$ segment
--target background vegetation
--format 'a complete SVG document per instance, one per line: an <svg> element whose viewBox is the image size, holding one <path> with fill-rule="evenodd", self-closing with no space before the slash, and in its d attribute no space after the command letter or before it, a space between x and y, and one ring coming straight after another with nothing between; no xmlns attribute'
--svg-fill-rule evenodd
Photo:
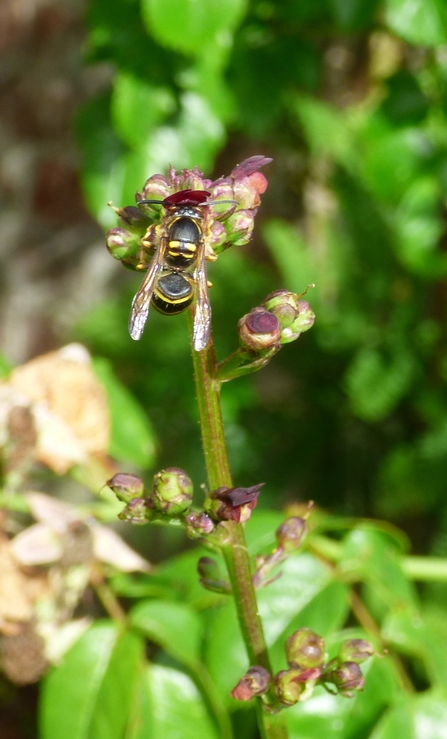
<svg viewBox="0 0 447 739"><path fill-rule="evenodd" d="M289 711L292 738L386 739L399 733L409 739L444 739L447 723L445 637L447 589L442 561L427 558L419 573L406 551L447 558L447 344L446 340L447 214L447 7L442 0L218 0L89 0L85 62L113 70L112 83L78 109L76 126L82 159L82 184L89 210L105 229L117 224L108 202L129 206L149 174L198 165L210 177L227 173L247 156L260 153L275 159L264 171L269 180L250 247L226 251L210 269L213 323L218 355L222 358L236 347L238 318L280 286L300 293L315 282L307 297L317 316L313 330L286 348L260 374L227 384L222 397L232 469L238 484L266 482L250 533L253 552L263 551L271 542L280 507L311 500L334 517L321 516L316 534L337 530L335 539L314 542L307 553L291 559L283 578L261 593L261 606L277 668L281 669L282 641L292 629L306 624L325 636L343 628L359 621L380 650L391 646L398 656L374 662L363 694L352 701L322 695ZM226 710L232 711L237 737L256 737L253 712L237 710L226 696L246 666L230 606L204 596L195 581L196 550L168 562L157 577L115 575L111 590L136 602L125 635L110 620L87 631L62 669L56 668L45 684L41 722L42 739L56 737L65 718L67 688L82 665L91 678L91 703L77 703L78 722L66 739L97 737L140 739L146 731L170 739L179 723L204 737L224 736ZM126 330L129 305L142 277L129 274L110 282L108 295L65 332L65 337L83 342L97 359L95 371L108 391L112 417L112 456L131 469L151 474L169 464L185 468L199 489L204 473L185 320L151 314L142 342L133 343ZM161 648L147 680L138 683L143 718L132 724L132 695L120 693L141 665L142 632ZM143 529L133 539L155 561L185 546L178 532ZM174 639L182 627L193 636L182 652ZM363 524L361 517L383 518L391 524ZM147 705L169 706L164 713L148 710ZM87 668L94 643L98 662ZM320 563L323 555L333 563L330 571ZM425 580L417 590L407 577ZM180 685L188 699L177 704Z"/></svg>

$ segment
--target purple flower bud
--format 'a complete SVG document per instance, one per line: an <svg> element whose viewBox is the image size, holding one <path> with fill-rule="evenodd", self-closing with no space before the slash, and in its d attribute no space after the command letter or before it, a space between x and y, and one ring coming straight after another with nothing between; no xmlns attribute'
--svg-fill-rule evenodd
<svg viewBox="0 0 447 739"><path fill-rule="evenodd" d="M279 322L276 316L261 307L257 307L241 318L239 324L239 339L242 346L255 351L263 351L279 345L279 341L281 337L281 330Z"/></svg>
<svg viewBox="0 0 447 739"><path fill-rule="evenodd" d="M192 503L192 499L193 487L192 482L186 473L182 469L171 467L157 473L154 477L154 485L152 493L149 496L150 504L157 510L171 516L184 515L189 509Z"/></svg>
<svg viewBox="0 0 447 739"><path fill-rule="evenodd" d="M285 520L276 531L276 538L279 546L286 552L292 552L300 547L307 529L306 522L302 518L294 516Z"/></svg>
<svg viewBox="0 0 447 739"><path fill-rule="evenodd" d="M339 649L338 658L341 662L353 662L359 664L365 661L375 653L375 651L371 643L362 639L352 639L342 642Z"/></svg>
<svg viewBox="0 0 447 739"><path fill-rule="evenodd" d="M324 639L320 637L308 628L301 628L294 632L287 640L285 647L287 662L292 667L298 667L302 669L307 669L321 666L325 658L325 644Z"/></svg>
<svg viewBox="0 0 447 739"><path fill-rule="evenodd" d="M143 498L132 498L127 504L125 508L118 514L118 518L129 523L136 524L146 524L151 517L151 514L147 507L147 500Z"/></svg>
<svg viewBox="0 0 447 739"><path fill-rule="evenodd" d="M190 511L185 518L187 536L192 539L200 538L209 534L215 530L215 524L211 518L204 512Z"/></svg>
<svg viewBox="0 0 447 739"><path fill-rule="evenodd" d="M135 498L142 498L144 491L144 485L142 480L136 475L128 473L117 473L105 483L115 494L119 499L126 503Z"/></svg>
<svg viewBox="0 0 447 739"><path fill-rule="evenodd" d="M342 663L339 667L324 674L323 677L324 682L328 682L333 683L341 695L349 698L354 696L354 692L363 690L365 682L365 680L357 663L348 661Z"/></svg>
<svg viewBox="0 0 447 739"><path fill-rule="evenodd" d="M271 676L267 670L261 666L255 665L257 666L250 667L246 674L241 678L236 686L231 692L231 696L236 700L247 701L251 700L254 696L261 695L267 692L269 688L271 680Z"/></svg>

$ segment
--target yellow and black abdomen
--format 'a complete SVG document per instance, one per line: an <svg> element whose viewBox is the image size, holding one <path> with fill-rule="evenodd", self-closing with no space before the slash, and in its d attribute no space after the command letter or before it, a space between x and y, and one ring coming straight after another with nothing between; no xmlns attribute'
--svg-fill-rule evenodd
<svg viewBox="0 0 447 739"><path fill-rule="evenodd" d="M189 217L182 216L175 219L168 229L168 244L165 262L169 265L180 269L190 267L197 258L197 250L201 236L201 232L196 221Z"/></svg>
<svg viewBox="0 0 447 739"><path fill-rule="evenodd" d="M158 279L151 298L152 303L157 310L162 313L168 315L172 315L180 313L187 309L192 302L194 295L193 287L188 277L178 272L173 271L171 272L164 272Z"/></svg>

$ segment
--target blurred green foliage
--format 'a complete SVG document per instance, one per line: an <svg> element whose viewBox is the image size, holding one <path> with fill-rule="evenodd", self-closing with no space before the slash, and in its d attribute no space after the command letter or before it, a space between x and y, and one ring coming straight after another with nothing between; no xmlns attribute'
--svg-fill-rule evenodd
<svg viewBox="0 0 447 739"><path fill-rule="evenodd" d="M314 330L282 352L258 377L231 382L222 393L234 477L244 483L267 481L263 500L276 504L301 497L342 512L386 516L405 525L417 548L447 554L444 482L447 477L446 309L447 59L447 12L444 0L288 0L283 2L224 0L216 4L208 0L90 0L87 62L109 62L117 70L111 90L82 108L77 125L84 158L83 182L90 209L105 227L115 226L115 216L105 203L130 204L148 176L171 165L179 169L197 165L209 174L226 174L247 155L258 153L274 156L252 246L226 253L210 269L215 340L220 358L236 347L236 321L270 291L283 286L301 293L311 281L317 286L307 295L318 317ZM77 328L77 334L98 354L108 358L148 412L158 438L158 466L182 465L201 483L204 477L184 319L151 315L142 342L136 346L127 335L126 323L132 293L140 286L138 278L130 278L125 290L95 309Z"/></svg>

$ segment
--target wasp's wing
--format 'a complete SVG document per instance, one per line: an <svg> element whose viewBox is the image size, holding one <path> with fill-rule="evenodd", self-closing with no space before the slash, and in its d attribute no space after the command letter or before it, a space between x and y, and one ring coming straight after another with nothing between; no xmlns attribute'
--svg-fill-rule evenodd
<svg viewBox="0 0 447 739"><path fill-rule="evenodd" d="M195 351L202 351L207 345L209 340L211 327L211 310L209 298L205 257L205 246L203 243L198 258L198 264L195 271L196 291L196 299L194 319L193 343Z"/></svg>
<svg viewBox="0 0 447 739"><path fill-rule="evenodd" d="M133 299L129 321L129 331L130 335L135 341L141 338L148 315L156 278L163 265L167 242L167 238L162 238L150 264L141 287Z"/></svg>

